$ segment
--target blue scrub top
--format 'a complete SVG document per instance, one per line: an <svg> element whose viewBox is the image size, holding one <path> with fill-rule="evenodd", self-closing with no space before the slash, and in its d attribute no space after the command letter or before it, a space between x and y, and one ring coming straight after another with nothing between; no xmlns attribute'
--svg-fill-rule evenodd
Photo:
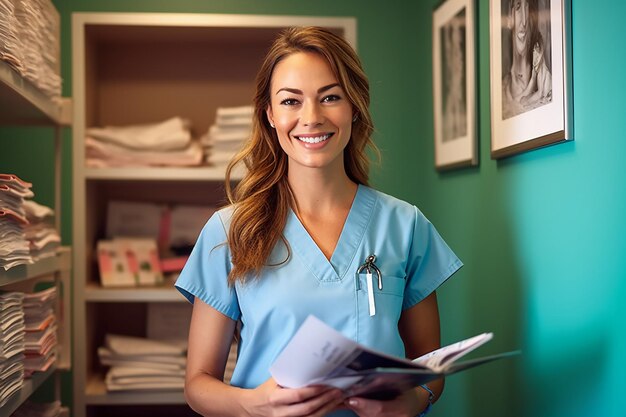
<svg viewBox="0 0 626 417"><path fill-rule="evenodd" d="M398 322L402 310L412 307L430 294L463 265L422 213L414 206L360 184L334 253L329 262L291 209L283 232L290 248L279 240L271 255L267 266L258 278L229 287L226 279L232 266L227 242L227 232L232 209L222 209L212 216L203 229L186 265L176 283L176 287L192 303L196 297L232 319L241 321L241 334L237 363L231 381L232 386L255 388L270 378L269 367L309 314L313 314L348 337L369 347L394 355L405 357L404 347L398 331ZM382 273L382 291L374 284L376 315L370 317L365 273L356 273L369 255L376 255L376 265Z"/></svg>

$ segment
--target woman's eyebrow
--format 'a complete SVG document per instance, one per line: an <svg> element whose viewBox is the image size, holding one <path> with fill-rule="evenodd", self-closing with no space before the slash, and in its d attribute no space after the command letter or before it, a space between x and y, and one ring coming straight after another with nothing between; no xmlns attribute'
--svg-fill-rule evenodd
<svg viewBox="0 0 626 417"><path fill-rule="evenodd" d="M290 93L294 94L303 95L303 94L302 90L296 89L294 88L284 87L279 89L276 93L277 94L282 91L290 92ZM317 90L317 94L322 93L330 89L341 85L338 83L334 83L326 86L322 87Z"/></svg>

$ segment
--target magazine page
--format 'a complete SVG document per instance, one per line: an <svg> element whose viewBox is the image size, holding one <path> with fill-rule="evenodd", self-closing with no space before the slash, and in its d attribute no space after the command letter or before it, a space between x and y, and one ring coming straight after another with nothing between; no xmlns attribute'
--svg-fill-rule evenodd
<svg viewBox="0 0 626 417"><path fill-rule="evenodd" d="M270 368L270 373L279 385L289 388L297 388L309 385L314 381L318 382L342 368L358 353L358 344L342 335L315 317L310 315L301 326Z"/></svg>
<svg viewBox="0 0 626 417"><path fill-rule="evenodd" d="M346 337L320 320L313 316L309 316L301 326L270 368L270 372L279 385L286 387L293 388L316 384L330 385L338 388L345 389L363 378L362 372L378 368L395 368L426 369L423 365L415 363L409 360L388 355L366 348Z"/></svg>
<svg viewBox="0 0 626 417"><path fill-rule="evenodd" d="M493 338L493 333L484 333L479 335L451 344L426 354L415 359L412 361L415 363L421 364L435 371L443 371L453 362L484 344Z"/></svg>
<svg viewBox="0 0 626 417"><path fill-rule="evenodd" d="M361 396L377 399L391 399L408 389L451 374L502 358L518 354L519 351L502 353L458 363L455 361L493 338L492 333L485 333L441 348L420 357L413 361L403 358L391 356L365 347L351 340L313 316L309 316L298 330L270 368L270 373L279 385L288 388L296 388L316 384L332 386L344 390L347 396Z"/></svg>

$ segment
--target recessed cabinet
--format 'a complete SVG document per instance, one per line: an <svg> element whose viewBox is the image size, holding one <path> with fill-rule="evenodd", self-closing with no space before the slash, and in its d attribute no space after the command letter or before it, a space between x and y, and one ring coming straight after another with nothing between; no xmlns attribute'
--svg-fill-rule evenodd
<svg viewBox="0 0 626 417"><path fill-rule="evenodd" d="M167 167L121 167L99 168L87 166L85 154L85 132L89 127L135 125L155 122L177 116L190 120L192 136L197 137L205 133L214 121L217 107L252 105L255 74L271 42L282 29L292 25L318 25L332 28L354 44L356 37L356 22L354 18L330 18L279 16L138 13L74 13L72 23L72 47L74 103L73 164L74 316L74 415L78 417L103 415L164 416L193 414L186 405L182 391L146 392L107 392L103 378L105 370L99 363L97 351L107 333L145 337L149 303L186 303L169 282L165 286L137 288L103 288L100 282L96 253L97 242L105 237L108 202L119 201L158 204L178 204L220 206L225 204L224 181L225 165L207 165L181 168Z"/></svg>

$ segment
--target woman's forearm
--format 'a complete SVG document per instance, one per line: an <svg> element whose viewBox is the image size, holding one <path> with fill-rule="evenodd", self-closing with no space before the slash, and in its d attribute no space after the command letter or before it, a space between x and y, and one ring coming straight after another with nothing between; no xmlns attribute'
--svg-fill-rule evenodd
<svg viewBox="0 0 626 417"><path fill-rule="evenodd" d="M185 387L185 397L187 402L192 409L203 416L237 417L249 415L244 405L246 396L246 390L241 388L231 386L209 375L200 373L187 380Z"/></svg>

